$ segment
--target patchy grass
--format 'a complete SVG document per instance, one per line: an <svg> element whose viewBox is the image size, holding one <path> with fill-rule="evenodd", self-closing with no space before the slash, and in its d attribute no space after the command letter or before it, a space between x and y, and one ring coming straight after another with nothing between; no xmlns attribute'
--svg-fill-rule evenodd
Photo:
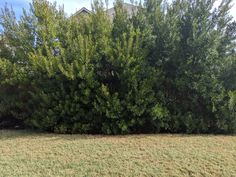
<svg viewBox="0 0 236 177"><path fill-rule="evenodd" d="M0 176L6 177L9 176L43 176L118 176L181 176L225 176L236 176L236 136L210 136L164 135L141 135L119 136L100 136L78 135L67 135L41 134L24 131L12 131L2 130L0 133Z"/></svg>

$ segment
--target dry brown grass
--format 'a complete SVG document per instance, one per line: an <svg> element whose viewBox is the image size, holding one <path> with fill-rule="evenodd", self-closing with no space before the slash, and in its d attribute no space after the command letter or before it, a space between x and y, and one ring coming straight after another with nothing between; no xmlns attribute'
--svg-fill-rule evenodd
<svg viewBox="0 0 236 177"><path fill-rule="evenodd" d="M211 135L207 136L167 135L142 135L120 136L99 136L77 135L67 135L41 134L24 131L10 131L2 130L0 133L0 176L6 177L9 176L43 176L118 176L182 176L236 176L236 136L215 136Z"/></svg>

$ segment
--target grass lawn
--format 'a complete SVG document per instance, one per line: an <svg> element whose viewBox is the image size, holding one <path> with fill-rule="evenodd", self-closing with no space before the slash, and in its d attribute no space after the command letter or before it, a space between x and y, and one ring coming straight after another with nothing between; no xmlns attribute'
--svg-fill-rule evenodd
<svg viewBox="0 0 236 177"><path fill-rule="evenodd" d="M27 177L40 176L44 177L49 176L139 176L177 176L181 177L186 176L236 176L236 136L215 136L211 135L207 136L169 135L141 135L119 136L101 136L79 135L62 135L34 133L25 131L18 131L0 130L0 176L6 177L9 176L22 176Z"/></svg>

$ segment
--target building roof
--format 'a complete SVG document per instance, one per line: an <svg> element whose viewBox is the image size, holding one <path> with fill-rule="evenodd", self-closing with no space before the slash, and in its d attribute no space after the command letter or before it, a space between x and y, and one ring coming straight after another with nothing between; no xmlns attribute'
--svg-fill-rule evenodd
<svg viewBox="0 0 236 177"><path fill-rule="evenodd" d="M123 5L124 9L126 9L129 15L130 14L131 14L133 10L136 11L137 11L137 6L136 6L132 4L126 3L124 1ZM72 16L74 16L81 15L79 14L85 13L89 14L93 12L84 7L83 7ZM106 10L109 16L113 16L114 14L114 12L115 10L113 6L112 8L110 8Z"/></svg>
<svg viewBox="0 0 236 177"><path fill-rule="evenodd" d="M89 13L87 14L91 13L91 11L84 7L83 7L72 16L74 16L78 15L82 13Z"/></svg>

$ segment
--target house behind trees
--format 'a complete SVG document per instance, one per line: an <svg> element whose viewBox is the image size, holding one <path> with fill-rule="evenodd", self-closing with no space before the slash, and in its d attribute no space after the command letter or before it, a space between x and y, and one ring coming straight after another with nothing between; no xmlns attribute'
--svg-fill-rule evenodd
<svg viewBox="0 0 236 177"><path fill-rule="evenodd" d="M132 4L126 3L124 3L122 4L124 9L127 13L130 18L134 12L135 13L136 13L138 9L137 6L136 6ZM79 20L81 17L82 16L87 15L92 13L92 11L88 10L88 9L84 7L82 8L73 15L74 16ZM113 7L106 10L106 11L109 17L112 19L114 18L115 10L115 8Z"/></svg>

